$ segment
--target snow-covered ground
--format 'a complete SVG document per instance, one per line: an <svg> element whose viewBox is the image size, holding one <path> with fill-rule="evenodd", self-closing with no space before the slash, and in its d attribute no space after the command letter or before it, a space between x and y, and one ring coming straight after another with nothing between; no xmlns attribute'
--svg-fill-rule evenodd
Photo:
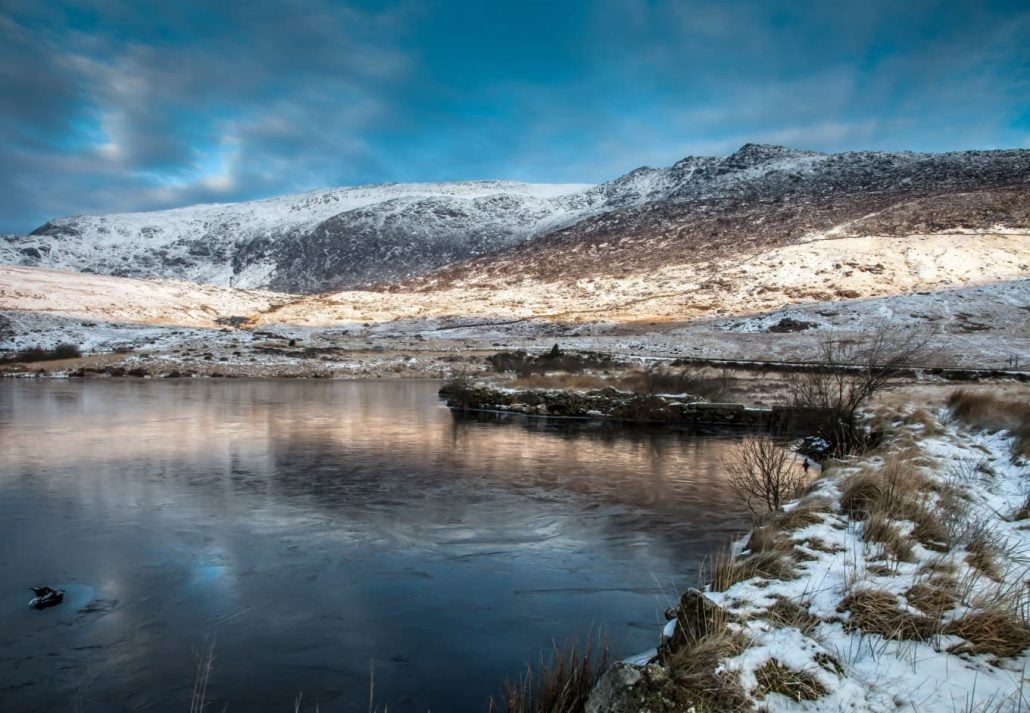
<svg viewBox="0 0 1030 713"><path fill-rule="evenodd" d="M787 510L815 506L811 522L781 534L795 551L794 578L755 576L733 584L723 591L706 591L706 596L729 613L730 627L746 637L745 650L723 662L723 670L739 676L741 688L753 695L762 687L762 670L770 661L815 680L823 691L811 700L798 701L774 692L763 697L768 711L1024 711L1030 709L1028 653L998 651L999 646L969 633L977 616L1002 613L1030 639L1028 585L1030 574L1030 520L1024 506L1030 493L1030 462L1012 456L1012 440L1004 433L975 433L951 421L900 423L894 444L884 454L833 464L802 501ZM943 520L953 543L932 542L901 514L894 524L906 550L900 554L870 535L873 520L852 518L842 507L842 495L857 476L897 466L897 459L921 476L923 505ZM869 600L888 604L888 611L872 613L860 609L864 592ZM897 621L897 630L869 631L869 622ZM986 545L989 549L993 571L973 555ZM770 608L780 607L780 616L769 616ZM937 591L939 605L927 604Z"/></svg>

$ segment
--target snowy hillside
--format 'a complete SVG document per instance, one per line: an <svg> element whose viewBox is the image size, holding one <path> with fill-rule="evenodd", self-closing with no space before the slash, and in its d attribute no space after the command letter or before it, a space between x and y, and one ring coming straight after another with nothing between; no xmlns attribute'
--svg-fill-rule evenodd
<svg viewBox="0 0 1030 713"><path fill-rule="evenodd" d="M176 278L225 287L264 288L293 293L313 293L410 279L470 261L493 261L442 275L444 281L475 273L489 280L531 273L582 277L599 272L642 272L672 262L696 261L711 253L787 244L814 232L849 223L861 235L859 219L891 209L891 221L877 223L875 234L924 233L959 227L1026 226L1030 150L930 154L861 152L831 155L749 143L728 157L688 157L665 169L640 168L603 185L540 185L495 181L424 184L393 184L324 190L248 203L204 205L154 212L71 217L50 221L27 236L0 236L0 263L75 270L119 276Z"/></svg>
<svg viewBox="0 0 1030 713"><path fill-rule="evenodd" d="M280 286L290 290L319 289L325 282L337 285L396 277L396 263L423 269L423 263L396 259L407 254L438 254L437 265L521 241L538 230L560 224L564 216L575 217L562 198L585 190L588 185L542 185L487 181L443 184L394 184L325 190L246 203L199 205L165 211L69 217L50 221L27 237L7 236L0 237L0 262L140 277L170 277L223 286L248 287ZM327 257L345 278L324 280ZM577 201L584 208L590 201Z"/></svg>

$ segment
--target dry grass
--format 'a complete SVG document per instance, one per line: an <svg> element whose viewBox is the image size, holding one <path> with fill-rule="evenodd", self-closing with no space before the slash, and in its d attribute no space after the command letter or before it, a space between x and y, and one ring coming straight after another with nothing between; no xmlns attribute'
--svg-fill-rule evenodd
<svg viewBox="0 0 1030 713"><path fill-rule="evenodd" d="M536 672L530 666L517 683L505 683L500 704L491 699L489 707L490 713L580 713L584 709L590 694L599 678L607 668L609 651L607 642L602 636L598 654L589 643L581 649L574 640L561 649L556 644L548 661L541 656Z"/></svg>
<svg viewBox="0 0 1030 713"><path fill-rule="evenodd" d="M821 515L832 511L832 501L824 497L806 497L790 510L771 513L768 518L769 522L774 523L780 530L791 531L814 524L822 523L823 519Z"/></svg>
<svg viewBox="0 0 1030 713"><path fill-rule="evenodd" d="M914 561L912 546L906 536L902 534L897 522L881 511L875 509L866 520L863 530L863 540L880 543L883 547L884 555L897 561L906 562Z"/></svg>
<svg viewBox="0 0 1030 713"><path fill-rule="evenodd" d="M910 613L899 608L896 597L888 592L876 590L860 590L850 594L836 607L839 612L849 611L851 615L844 625L846 631L860 630L865 632L878 634L888 639L903 640L901 639L928 640L938 630L938 621L928 616Z"/></svg>
<svg viewBox="0 0 1030 713"><path fill-rule="evenodd" d="M1019 655L1030 646L1030 628L1025 621L1008 612L996 610L968 614L946 625L943 631L947 634L961 636L966 642L953 647L949 650L958 653L991 654L1000 657L1013 657Z"/></svg>
<svg viewBox="0 0 1030 713"><path fill-rule="evenodd" d="M1004 546L998 533L987 521L977 521L970 524L966 537L967 563L994 581L1001 581L1003 575L998 561L1004 550Z"/></svg>
<svg viewBox="0 0 1030 713"><path fill-rule="evenodd" d="M711 401L716 401L726 396L730 387L730 378L727 371L716 372L708 368L670 367L657 366L653 368L634 371L622 378L621 383L623 388L645 394L689 394Z"/></svg>
<svg viewBox="0 0 1030 713"><path fill-rule="evenodd" d="M790 549L775 549L734 558L726 554L716 558L713 567L711 587L714 591L724 591L736 583L757 577L763 577L767 579L789 580L796 578L795 563L793 556L793 548L791 544Z"/></svg>
<svg viewBox="0 0 1030 713"><path fill-rule="evenodd" d="M696 592L692 598L687 594L682 600L677 618L679 622L676 634L660 655L676 688L683 709L692 708L703 711L749 711L749 703L742 691L736 675L719 670L724 660L742 653L749 643L743 634L731 628L725 611Z"/></svg>
<svg viewBox="0 0 1030 713"><path fill-rule="evenodd" d="M864 590L852 593L837 606L838 611L849 611L851 615L844 625L845 630L879 634L887 639L928 641L938 634L959 636L965 641L949 648L954 653L989 654L1000 657L1018 656L1030 646L1030 628L1025 618L1011 606L1012 601L998 602L995 608L970 613L947 623L942 623L942 612L956 603L958 598L953 581L918 584L906 591L907 600L928 614L914 614L899 607L895 596L884 591Z"/></svg>
<svg viewBox="0 0 1030 713"><path fill-rule="evenodd" d="M785 539L782 532L776 527L772 526L766 526L762 527L756 527L751 531L747 545L747 549L753 554L776 551L782 554L788 553L793 545Z"/></svg>
<svg viewBox="0 0 1030 713"><path fill-rule="evenodd" d="M820 622L819 618L810 613L808 601L799 603L785 597L777 595L774 604L763 614L763 618L778 628L796 628L806 635L810 634Z"/></svg>
<svg viewBox="0 0 1030 713"><path fill-rule="evenodd" d="M777 693L796 701L803 701L814 700L826 694L826 690L813 675L804 671L796 671L785 666L775 659L771 659L755 672L757 683L755 694L761 699L771 693Z"/></svg>
<svg viewBox="0 0 1030 713"><path fill-rule="evenodd" d="M1030 492L1025 497L1022 503L1011 516L1011 520L1018 521L1030 519Z"/></svg>
<svg viewBox="0 0 1030 713"><path fill-rule="evenodd" d="M1012 459L1030 458L1030 404L1025 401L1006 398L990 393L976 392L966 389L958 389L949 396L947 404L954 417L972 427L992 431L1006 430L1013 436Z"/></svg>
<svg viewBox="0 0 1030 713"><path fill-rule="evenodd" d="M924 582L919 582L908 589L905 593L905 597L910 604L929 615L938 618L942 616L943 612L954 607L958 601L957 584L953 579L936 577Z"/></svg>
<svg viewBox="0 0 1030 713"><path fill-rule="evenodd" d="M956 536L954 524L961 509L953 490L928 478L921 470L910 452L889 453L881 468L868 468L848 478L844 485L841 500L841 508L851 517L858 520L869 520L865 529L865 539L883 543L887 552L902 561L912 561L912 548L908 539L900 535L894 523L907 520L913 523L912 537L928 549L944 553L953 546Z"/></svg>

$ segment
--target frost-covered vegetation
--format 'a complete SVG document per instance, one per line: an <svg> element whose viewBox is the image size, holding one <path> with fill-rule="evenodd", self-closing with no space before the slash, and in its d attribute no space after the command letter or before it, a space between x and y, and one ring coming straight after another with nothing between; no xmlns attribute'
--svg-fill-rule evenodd
<svg viewBox="0 0 1030 713"><path fill-rule="evenodd" d="M597 710L713 710L811 710L1020 711L1030 706L1030 692L1025 685L1030 634L1030 601L1026 587L1030 569L1030 463L1027 452L1030 408L1023 402L980 393L956 392L938 415L912 409L875 414L885 439L874 451L827 462L821 475L798 501L759 517L741 553L716 560L705 592L689 591L675 610L655 659L628 677L624 668L608 674L633 683L617 688Z"/></svg>

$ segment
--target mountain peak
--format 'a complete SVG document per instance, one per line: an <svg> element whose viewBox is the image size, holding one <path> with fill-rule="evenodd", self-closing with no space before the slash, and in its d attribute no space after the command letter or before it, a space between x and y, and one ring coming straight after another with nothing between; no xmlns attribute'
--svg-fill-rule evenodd
<svg viewBox="0 0 1030 713"><path fill-rule="evenodd" d="M745 168L776 160L785 159L818 156L823 154L817 152L800 150L784 146L754 143L746 143L734 153L725 159L725 163L731 166Z"/></svg>

